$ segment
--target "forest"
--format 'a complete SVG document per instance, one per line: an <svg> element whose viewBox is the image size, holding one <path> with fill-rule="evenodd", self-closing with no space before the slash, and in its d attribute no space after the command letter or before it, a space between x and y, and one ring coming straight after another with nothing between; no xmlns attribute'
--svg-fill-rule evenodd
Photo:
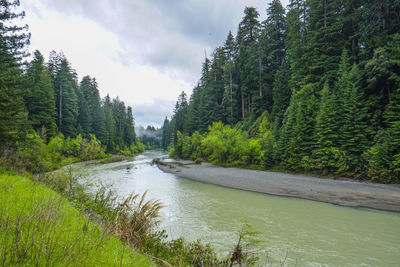
<svg viewBox="0 0 400 267"><path fill-rule="evenodd" d="M106 153L123 154L127 155L143 151L144 147L136 137L132 109L117 97L113 99L108 95L101 100L96 79L86 75L79 82L77 74L64 54L52 51L47 62L39 51L35 51L31 56L28 52L30 37L27 24L18 26L18 20L24 18L25 12L16 13L15 8L19 6L19 1L3 1L0 6L0 140L1 165L5 166L12 165L34 171L49 170L68 163L68 158L79 158L83 160L104 157Z"/></svg>
<svg viewBox="0 0 400 267"><path fill-rule="evenodd" d="M385 0L350 1L290 0L286 10L278 0L273 0L266 8L267 20L259 21L259 13L254 7L246 7L235 37L230 31L225 42L203 60L201 76L190 97L183 92L178 98L172 118L164 120L162 146L170 149L171 156L209 162L226 166L233 166L347 177L370 180L382 183L399 183L400 176L400 2Z"/></svg>

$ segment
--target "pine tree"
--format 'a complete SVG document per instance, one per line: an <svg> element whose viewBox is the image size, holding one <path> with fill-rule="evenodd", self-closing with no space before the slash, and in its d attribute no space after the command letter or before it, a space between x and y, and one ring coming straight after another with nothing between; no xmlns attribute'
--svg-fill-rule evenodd
<svg viewBox="0 0 400 267"><path fill-rule="evenodd" d="M238 46L238 51L236 54L236 59L240 82L239 83L240 92L241 114L243 119L246 114L250 114L252 110L252 105L256 99L253 98L259 93L260 78L257 70L259 70L259 57L257 52L259 46L258 41L258 37L260 33L260 24L258 20L259 14L255 8L251 7L246 7L244 11L244 16L242 20L239 24L238 31L236 38L236 42ZM258 105L256 109L258 112Z"/></svg>
<svg viewBox="0 0 400 267"><path fill-rule="evenodd" d="M58 116L58 128L64 135L69 137L73 137L77 135L78 104L78 101L76 93L78 86L76 80L76 74L71 68L67 59L63 58L60 63L60 65L56 75L54 83L55 85L54 87L56 99L56 105Z"/></svg>
<svg viewBox="0 0 400 267"><path fill-rule="evenodd" d="M123 148L125 145L124 141L125 131L124 133L125 128L124 126L126 114L126 110L125 103L120 100L118 96L112 100L112 111L115 123L115 130L116 134L114 140L114 144L116 145L117 149L117 150Z"/></svg>
<svg viewBox="0 0 400 267"><path fill-rule="evenodd" d="M169 146L171 142L172 135L172 131L170 122L166 116L162 127L162 143L161 145L163 149L167 149Z"/></svg>
<svg viewBox="0 0 400 267"><path fill-rule="evenodd" d="M291 76L289 81L289 85L292 91L298 91L304 83L304 76L305 78L308 69L304 67L310 65L309 60L306 56L305 58L306 50L307 30L306 26L308 22L308 6L305 0L290 0L288 7L288 12L286 17L287 23L287 54L289 59L291 72Z"/></svg>
<svg viewBox="0 0 400 267"><path fill-rule="evenodd" d="M103 100L103 108L105 116L105 123L106 135L105 139L103 143L107 146L107 151L111 151L115 148L116 142L115 144L116 134L116 126L113 114L113 109L111 100L109 95L107 95Z"/></svg>
<svg viewBox="0 0 400 267"><path fill-rule="evenodd" d="M90 76L84 76L81 82L80 89L85 99L86 100L82 100L83 103L86 102L89 114L86 119L88 124L87 128L88 132L93 134L102 141L105 141L106 138L105 119L104 111L101 106L101 101L96 80L91 78ZM85 108L82 109L83 113Z"/></svg>
<svg viewBox="0 0 400 267"><path fill-rule="evenodd" d="M9 145L14 145L15 141L23 139L28 128L27 115L23 99L23 84L22 73L20 68L20 64L27 54L26 47L29 43L30 34L26 32L28 26L19 26L15 24L15 19L21 19L25 16L24 12L16 13L20 1L11 1L5 0L0 2L0 150Z"/></svg>
<svg viewBox="0 0 400 267"><path fill-rule="evenodd" d="M23 85L22 74L14 57L9 52L1 37L0 40L0 150L1 150L10 145L14 145L16 141L24 138L25 132L28 123L27 119L27 115L23 98L23 90L22 92Z"/></svg>
<svg viewBox="0 0 400 267"><path fill-rule="evenodd" d="M293 138L294 134L294 126L296 122L296 115L298 107L298 95L296 92L290 99L290 103L286 111L285 110L284 118L282 122L282 126L280 130L280 134L277 137L277 146L275 150L275 157L278 162L280 162L289 157L289 153L291 148L289 146L289 141Z"/></svg>
<svg viewBox="0 0 400 267"><path fill-rule="evenodd" d="M293 105L296 105L294 116L295 123L290 127L292 128L286 151L286 154L283 163L286 168L293 170L308 168L307 164L315 145L314 135L315 119L317 112L317 104L315 94L314 95L315 89L314 85L310 84L305 86L299 91L296 94L294 101Z"/></svg>
<svg viewBox="0 0 400 267"><path fill-rule="evenodd" d="M271 112L274 104L273 95L273 86L275 74L278 70L284 58L285 52L285 42L286 28L285 11L279 0L274 0L269 5L267 9L267 19L264 23L264 27L260 39L261 51L260 49L261 54L259 58L260 90L261 101L264 103L263 108L269 112Z"/></svg>
<svg viewBox="0 0 400 267"><path fill-rule="evenodd" d="M21 63L28 55L26 48L30 42L30 34L28 31L28 25L18 25L15 20L22 19L26 16L24 11L19 12L17 10L20 5L20 1L18 0L13 1L7 0L2 0L0 3L0 38L2 49L6 49L8 53L12 55L16 63Z"/></svg>
<svg viewBox="0 0 400 267"><path fill-rule="evenodd" d="M359 76L359 71L356 64L354 65L349 73L340 73L341 79L347 81L345 87L341 88L343 99L341 108L343 112L339 122L339 139L338 141L341 148L348 156L347 163L350 168L354 170L358 168L361 154L367 149L366 110L363 104L362 98L363 96L357 86L357 80Z"/></svg>
<svg viewBox="0 0 400 267"><path fill-rule="evenodd" d="M48 137L52 137L56 135L57 128L56 123L56 109L54 95L54 91L50 73L44 65L44 59L40 52L36 50L34 53L34 59L30 64L27 71L27 88L28 92L26 98L26 104L28 109L29 115L33 128L37 131L44 128Z"/></svg>
<svg viewBox="0 0 400 267"><path fill-rule="evenodd" d="M237 100L234 96L237 91L238 86L234 81L234 76L235 66L234 62L235 52L235 46L236 46L234 38L230 30L223 47L224 52L226 61L222 67L223 68L224 90L223 98L222 103L224 114L224 118L225 116L227 122L232 126L237 122Z"/></svg>
<svg viewBox="0 0 400 267"><path fill-rule="evenodd" d="M83 79L81 82L79 87L77 91L78 105L79 113L78 118L78 122L82 135L87 138L89 137L91 133L93 133L91 126L92 125L92 121L91 114L89 110L89 106L87 102L87 99L85 91L88 90L89 85L91 84L87 84L87 80Z"/></svg>
<svg viewBox="0 0 400 267"><path fill-rule="evenodd" d="M331 93L328 82L326 82L321 92L321 100L318 114L316 118L315 135L316 144L315 149L313 152L314 163L317 169L319 169L325 174L334 173L336 170L344 168L341 161L341 153L337 146L338 135L337 122L338 119L336 109L335 96Z"/></svg>
<svg viewBox="0 0 400 267"><path fill-rule="evenodd" d="M322 88L325 81L332 83L335 79L339 64L344 42L344 37L342 31L343 26L340 17L343 6L340 1L316 0L309 0L309 22L307 30L308 30L307 51L305 57L309 59L310 64L308 70L308 75L306 76L307 82L314 83L318 83L318 86Z"/></svg>
<svg viewBox="0 0 400 267"><path fill-rule="evenodd" d="M200 110L201 92L202 88L198 85L193 89L192 94L190 98L190 104L188 107L187 114L184 125L185 131L189 134L191 134L196 131L199 130L200 122ZM166 127L169 127L170 122L168 120L168 125L167 123ZM169 141L164 141L166 142L165 144ZM170 130L166 128L165 128L165 129Z"/></svg>
<svg viewBox="0 0 400 267"><path fill-rule="evenodd" d="M283 120L284 114L290 102L291 92L288 82L288 77L290 77L290 73L289 64L287 61L284 61L279 69L276 73L274 78L273 87L273 105L271 115L275 125L275 133L277 133L281 126Z"/></svg>
<svg viewBox="0 0 400 267"><path fill-rule="evenodd" d="M180 95L178 97L177 103L176 103L174 111L174 118L175 120L174 129L175 135L177 131L184 132L184 128L185 120L187 109L188 106L186 93L183 90Z"/></svg>
<svg viewBox="0 0 400 267"><path fill-rule="evenodd" d="M131 144L135 144L136 142L136 137L134 125L134 120L133 116L132 107L128 106L126 110L126 115L124 125L124 142L127 147L129 147Z"/></svg>

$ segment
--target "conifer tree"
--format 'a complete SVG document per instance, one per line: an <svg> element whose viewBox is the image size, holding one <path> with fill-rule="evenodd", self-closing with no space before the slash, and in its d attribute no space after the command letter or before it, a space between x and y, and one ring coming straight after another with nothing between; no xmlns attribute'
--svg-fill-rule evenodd
<svg viewBox="0 0 400 267"><path fill-rule="evenodd" d="M306 78L308 83L318 83L318 85L321 89L325 81L332 83L335 79L344 43L344 37L342 31L342 23L340 19L341 13L343 6L340 1L331 1L309 0L309 23L307 29L307 50L305 57L309 60L310 64Z"/></svg>
<svg viewBox="0 0 400 267"><path fill-rule="evenodd" d="M114 118L113 113L113 109L111 99L109 95L107 95L103 100L103 108L105 116L105 123L106 135L105 139L103 143L106 145L108 150L110 151L115 148L116 131L116 127Z"/></svg>
<svg viewBox="0 0 400 267"><path fill-rule="evenodd" d="M185 127L184 125L185 131L189 134L191 134L196 131L200 129L200 124L201 117L200 119L201 113L200 115L201 105L201 93L202 88L198 85L193 89L192 94L190 98L190 105L188 106L187 115L185 119ZM165 128L167 132L170 122L168 121L167 125L164 125L168 128ZM169 141L164 141L166 142L165 144Z"/></svg>
<svg viewBox="0 0 400 267"><path fill-rule="evenodd" d="M287 23L287 54L289 59L291 72L291 76L289 82L290 88L294 91L298 91L303 84L305 75L306 77L307 69L304 67L310 65L309 60L305 55L306 53L307 27L306 26L308 22L308 6L305 0L290 0L288 7L288 12L286 17Z"/></svg>
<svg viewBox="0 0 400 267"><path fill-rule="evenodd" d="M281 126L283 120L284 114L289 104L291 95L291 91L289 87L288 81L288 77L290 77L290 72L289 63L286 61L284 61L279 69L276 73L274 78L273 87L273 105L271 115L275 125L275 133L277 133Z"/></svg>
<svg viewBox="0 0 400 267"><path fill-rule="evenodd" d="M316 118L315 135L316 145L313 154L314 161L317 169L319 169L325 174L337 172L335 171L343 168L346 166L341 166L341 152L337 145L338 136L337 121L338 119L336 109L335 96L331 93L328 82L326 82L321 92L321 99L318 114Z"/></svg>
<svg viewBox="0 0 400 267"><path fill-rule="evenodd" d="M124 126L124 131L125 135L124 136L124 142L128 148L131 144L135 144L136 142L136 137L134 125L134 121L132 107L128 106L126 110L126 114Z"/></svg>
<svg viewBox="0 0 400 267"><path fill-rule="evenodd" d="M174 132L176 133L177 131L184 132L185 119L188 106L186 92L182 91L177 100L174 111L174 117L175 121L174 126Z"/></svg>
<svg viewBox="0 0 400 267"><path fill-rule="evenodd" d="M15 20L24 18L24 12L16 12L19 5L19 1L13 1L5 0L0 2L0 150L9 145L14 145L15 141L23 139L28 128L27 114L23 98L23 84L22 73L19 66L27 54L26 47L29 43L30 34L27 31L27 25L23 26L18 26L15 22Z"/></svg>
<svg viewBox="0 0 400 267"><path fill-rule="evenodd" d="M36 50L34 53L34 59L30 64L27 71L27 85L26 85L28 92L26 97L26 103L29 114L29 118L34 129L37 131L43 128L45 129L47 137L52 137L56 135L57 128L56 123L56 109L54 95L54 91L50 73L44 65L44 59L40 52Z"/></svg>
<svg viewBox="0 0 400 267"><path fill-rule="evenodd" d="M14 57L9 52L1 37L0 39L0 150L1 150L10 145L14 145L17 140L23 140L28 124L27 115L23 98L23 83L21 71L18 67L19 66Z"/></svg>
<svg viewBox="0 0 400 267"><path fill-rule="evenodd" d="M101 107L101 101L98 89L98 86L95 78L91 78L90 76L85 76L82 80L81 86L83 85L85 88L82 90L85 96L88 105L90 116L90 127L91 133L93 133L99 140L104 141L106 136L105 123L105 118L104 111Z"/></svg>
<svg viewBox="0 0 400 267"><path fill-rule="evenodd" d="M60 63L60 65L56 75L54 83L55 85L54 87L56 99L56 103L58 119L58 127L61 132L66 136L73 137L77 135L78 104L78 101L76 93L78 86L76 80L76 76L75 72L71 69L70 65L67 59L63 58Z"/></svg>
<svg viewBox="0 0 400 267"><path fill-rule="evenodd" d="M238 51L236 54L236 59L239 75L240 82L239 83L240 92L241 114L243 119L246 114L250 114L252 110L252 105L255 101L254 96L256 96L259 90L260 79L257 70L259 70L258 66L259 58L257 51L258 46L258 38L260 31L260 24L258 20L259 14L255 8L251 7L246 7L244 11L244 16L242 20L239 24L238 31L236 38L236 42L238 46Z"/></svg>
<svg viewBox="0 0 400 267"><path fill-rule="evenodd" d="M359 76L359 71L356 65L354 65L349 73L344 73L340 74L342 80L345 80L345 87L341 88L343 99L341 108L343 112L339 122L339 136L338 143L343 151L347 154L348 157L347 162L348 166L353 169L359 167L359 162L361 154L366 150L367 144L366 108L364 107L362 99L362 94L357 86L357 80Z"/></svg>
<svg viewBox="0 0 400 267"><path fill-rule="evenodd" d="M273 107L274 100L273 99L274 92L273 91L273 86L275 74L278 70L284 58L285 52L285 42L286 28L285 11L279 0L274 0L269 5L267 9L267 18L264 22L264 28L262 31L260 38L260 46L261 44L259 62L260 82L260 94L264 103L263 109L271 112Z"/></svg>
<svg viewBox="0 0 400 267"><path fill-rule="evenodd" d="M223 48L225 55L226 61L223 66L224 91L223 99L222 104L226 120L232 127L237 121L238 116L237 101L237 89L238 87L234 80L235 72L235 65L234 61L235 53L235 46L236 46L234 38L230 30L225 42Z"/></svg>
<svg viewBox="0 0 400 267"><path fill-rule="evenodd" d="M89 110L89 105L88 105L85 92L86 88L90 86L89 84L86 84L86 80L82 80L80 85L77 91L78 105L79 113L78 117L78 121L80 129L80 131L84 137L89 137L89 136L92 132L93 134L91 126L92 124L91 114Z"/></svg>
<svg viewBox="0 0 400 267"><path fill-rule="evenodd" d="M163 149L167 149L171 142L172 135L172 131L170 122L166 116L162 127L162 143L161 145Z"/></svg>
<svg viewBox="0 0 400 267"><path fill-rule="evenodd" d="M294 125L288 125L285 130L292 128L286 151L285 157L283 161L284 166L289 169L296 170L309 167L305 166L310 158L311 153L315 146L314 133L315 121L315 117L317 113L317 105L316 98L314 94L315 88L312 84L308 84L299 91L296 94L293 105L296 105L292 112L295 111L295 114L288 114L295 120L286 122Z"/></svg>

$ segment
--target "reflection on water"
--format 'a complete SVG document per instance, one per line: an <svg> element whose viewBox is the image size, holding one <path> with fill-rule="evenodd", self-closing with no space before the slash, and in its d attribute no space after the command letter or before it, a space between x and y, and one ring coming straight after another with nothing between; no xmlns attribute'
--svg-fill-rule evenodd
<svg viewBox="0 0 400 267"><path fill-rule="evenodd" d="M162 201L167 206L162 211L162 222L160 227L167 230L170 238L182 237L190 241L200 239L213 245L222 256L233 248L237 238L237 233L243 221L250 224L261 233L260 238L264 240L260 248L265 250L273 261L283 260L288 255L287 264L301 266L339 266L400 266L400 214L363 209L346 208L312 201L272 196L226 188L202 183L165 173L150 164L153 158L164 156L161 151L150 151L129 160L107 164L89 164L81 163L73 165L78 173L85 174L84 183L95 184L101 181L104 184L110 184L120 197L126 197L133 191L140 194L149 189L148 197Z"/></svg>

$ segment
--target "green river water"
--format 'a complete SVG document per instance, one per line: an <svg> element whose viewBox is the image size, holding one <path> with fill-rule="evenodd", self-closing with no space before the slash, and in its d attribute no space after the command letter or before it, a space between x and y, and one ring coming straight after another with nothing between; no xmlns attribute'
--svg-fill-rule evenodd
<svg viewBox="0 0 400 267"><path fill-rule="evenodd" d="M194 181L163 172L150 164L152 159L165 155L160 151L149 151L125 161L107 164L91 164L81 163L73 165L76 172L83 174L82 182L92 184L102 183L110 185L120 197L126 197L133 191L140 194L149 189L148 198L161 200L166 206L162 211L162 221L160 228L165 229L171 238L183 237L190 241L199 239L212 245L220 255L227 255L237 241L238 232L243 222L249 223L254 229L260 232L259 238L264 241L258 246L261 252L261 266L269 263L275 266L400 266L400 214L366 209L347 208L324 203L293 198L280 197L226 188Z"/></svg>

